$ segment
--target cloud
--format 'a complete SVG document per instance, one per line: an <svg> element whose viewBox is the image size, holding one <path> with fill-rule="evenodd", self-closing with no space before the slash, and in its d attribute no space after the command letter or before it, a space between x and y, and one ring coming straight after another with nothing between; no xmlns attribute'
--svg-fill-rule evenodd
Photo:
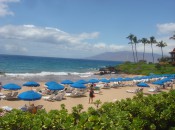
<svg viewBox="0 0 175 130"><path fill-rule="evenodd" d="M53 52L55 53L51 56L55 55L55 56L59 54L60 50L61 50L62 55L64 52L67 57L68 55L67 51L68 52L70 53L69 57L75 56L78 57L83 57L86 55L91 54L98 54L99 52L103 52L109 49L114 51L116 47L113 46L115 45L108 46L107 44L103 43L91 43L90 41L98 38L100 34L99 32L93 32L89 33L85 32L78 34L71 34L67 32L65 32L57 28L49 27L38 27L34 25L17 25L19 26L13 25L5 25L0 27L0 38L2 42L0 42L1 46L3 45L6 51L17 52L22 54L27 53L27 55L45 55L40 53L46 53L45 56L47 56L49 52Z"/></svg>
<svg viewBox="0 0 175 130"><path fill-rule="evenodd" d="M7 39L21 39L30 41L47 43L58 44L70 44L68 45L75 44L79 44L83 41L89 39L93 39L98 37L99 33L97 32L88 33L84 33L76 35L70 34L60 30L56 28L47 27L43 28L41 27L37 27L33 25L21 25L17 26L11 25L8 25L0 27L0 36Z"/></svg>
<svg viewBox="0 0 175 130"><path fill-rule="evenodd" d="M11 3L18 2L21 0L0 0L0 17L3 17L9 15L14 15L14 13L13 12L9 10L9 8L8 4Z"/></svg>
<svg viewBox="0 0 175 130"><path fill-rule="evenodd" d="M168 34L174 32L175 32L175 23L167 23L163 24L157 24L158 33L161 34Z"/></svg>

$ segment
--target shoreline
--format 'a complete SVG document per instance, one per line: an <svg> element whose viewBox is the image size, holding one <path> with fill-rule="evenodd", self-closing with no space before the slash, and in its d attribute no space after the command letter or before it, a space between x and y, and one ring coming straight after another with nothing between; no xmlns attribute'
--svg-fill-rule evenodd
<svg viewBox="0 0 175 130"><path fill-rule="evenodd" d="M0 81L3 85L4 84L11 82L15 83L19 85L21 85L25 82L29 81L44 82L53 81L57 81L59 83L64 80L68 79L73 81L74 82L80 79L88 80L92 78L99 78L97 79L105 78L109 78L107 79L112 78L122 77L126 77L129 75L125 74L111 74L97 75L93 73L95 72L90 72L93 74L89 75L83 76L80 74L71 75L73 74L65 75L42 75L44 76L38 75L25 76L21 75L16 76L10 75L0 75ZM130 78L132 76L131 74ZM133 76L135 76L134 74Z"/></svg>

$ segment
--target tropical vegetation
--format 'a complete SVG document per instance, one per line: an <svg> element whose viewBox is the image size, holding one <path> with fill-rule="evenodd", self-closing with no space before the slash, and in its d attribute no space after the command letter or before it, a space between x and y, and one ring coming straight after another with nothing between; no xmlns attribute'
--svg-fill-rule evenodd
<svg viewBox="0 0 175 130"><path fill-rule="evenodd" d="M117 73L135 74L138 75L149 75L150 73L159 74L173 74L175 71L175 67L167 62L167 61L162 62L162 58L160 62L155 64L151 63L147 63L143 62L142 61L137 63L127 62L124 63L116 66L115 68Z"/></svg>
<svg viewBox="0 0 175 130"><path fill-rule="evenodd" d="M145 59L145 55L144 57L145 53L145 46L148 44L152 45L151 46L153 63L155 62L154 55L154 51L153 44L157 44L155 45L161 48L162 56L162 58L164 58L163 55L163 47L167 46L167 44L163 41L157 42L154 36L151 36L149 39L145 38L138 39L137 36L133 35L135 34L131 34L127 37L125 38L127 38L131 41L127 44L131 44L132 48L134 63L135 63L139 62L137 52L137 45L138 43L142 43L144 45L143 58L142 60L144 61ZM174 37L171 37L172 40Z"/></svg>
<svg viewBox="0 0 175 130"><path fill-rule="evenodd" d="M69 114L64 104L61 110L52 110L48 112L44 110L39 110L36 114L32 114L28 112L23 112L20 110L13 110L2 117L0 117L0 129L5 130L3 129L10 130L69 130L117 130L134 130L132 129L139 130L162 130L175 129L175 90L171 90L168 92L162 92L158 94L149 95L144 97L143 93L139 93L131 99L132 98L122 99L121 101L111 102L107 102L103 104L97 108L90 107L87 111L83 111L83 106L79 105L72 108L72 112Z"/></svg>
<svg viewBox="0 0 175 130"><path fill-rule="evenodd" d="M171 37L169 38L175 40L175 32L174 35Z"/></svg>

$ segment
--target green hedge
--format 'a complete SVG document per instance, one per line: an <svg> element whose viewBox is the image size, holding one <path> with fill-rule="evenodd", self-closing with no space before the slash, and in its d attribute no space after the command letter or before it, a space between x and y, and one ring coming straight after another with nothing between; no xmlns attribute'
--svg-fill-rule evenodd
<svg viewBox="0 0 175 130"><path fill-rule="evenodd" d="M107 102L103 104L98 108L94 108L90 107L86 112L82 111L84 106L80 105L72 108L72 112L69 113L63 104L61 110L52 110L49 112L44 111L46 110L41 110L36 113L38 114L31 114L27 112L23 112L19 110L12 110L11 112L0 118L0 129L5 130L65 130L123 130L162 130L175 129L175 90L171 90L168 92L162 92L158 94L149 95L144 97L143 93L139 93L131 99L130 98L112 103L113 102Z"/></svg>

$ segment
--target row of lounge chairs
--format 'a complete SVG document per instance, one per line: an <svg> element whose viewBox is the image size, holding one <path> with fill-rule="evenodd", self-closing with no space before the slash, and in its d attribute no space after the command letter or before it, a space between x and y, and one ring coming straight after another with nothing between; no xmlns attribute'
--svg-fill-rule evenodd
<svg viewBox="0 0 175 130"><path fill-rule="evenodd" d="M45 100L50 101L60 101L65 98L65 96L66 92L64 91L60 92L58 92L58 94L54 95L56 94L48 95L50 96L45 96L41 97Z"/></svg>
<svg viewBox="0 0 175 130"><path fill-rule="evenodd" d="M19 109L25 112L27 112L27 111L34 114L38 111L36 110L39 110L43 108L43 105L40 105L34 106L34 104L32 104L29 106L25 105L21 107L19 107Z"/></svg>
<svg viewBox="0 0 175 130"><path fill-rule="evenodd" d="M130 93L134 93L143 92L143 88L137 88L133 90L126 90L126 92ZM161 92L161 88L158 86L156 86L153 88L148 89L149 92Z"/></svg>
<svg viewBox="0 0 175 130"><path fill-rule="evenodd" d="M134 90L126 90L126 92L131 93L136 93L143 92L143 88L137 88Z"/></svg>
<svg viewBox="0 0 175 130"><path fill-rule="evenodd" d="M17 99L18 93L19 92L15 92L12 94L13 93L8 93L4 95L0 96L1 99L10 100L12 100Z"/></svg>

